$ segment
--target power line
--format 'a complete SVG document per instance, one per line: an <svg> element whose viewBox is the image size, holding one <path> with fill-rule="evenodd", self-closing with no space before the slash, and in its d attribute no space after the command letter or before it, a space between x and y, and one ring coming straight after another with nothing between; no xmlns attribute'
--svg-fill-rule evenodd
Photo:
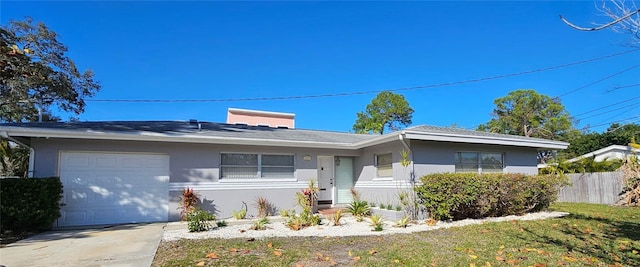
<svg viewBox="0 0 640 267"><path fill-rule="evenodd" d="M480 82L518 76L557 69L578 65L601 60L618 56L638 51L640 48L638 48L608 55L554 66L519 72L481 78L458 81L402 88L392 89L351 92L327 94L311 95L286 96L272 97L240 98L214 99L105 99L85 100L95 102L139 102L158 103L181 102L231 102L254 101L283 100L316 98L335 97L359 95L379 93L385 91L389 91L396 92L441 87ZM638 66L637 64L634 68Z"/></svg>
<svg viewBox="0 0 640 267"><path fill-rule="evenodd" d="M601 123L596 125L593 125L586 127L586 129L593 128L597 127L611 124L619 122L626 121L638 118L640 118L640 115L636 116L628 118L618 120L605 123Z"/></svg>
<svg viewBox="0 0 640 267"><path fill-rule="evenodd" d="M634 87L640 86L640 83L636 84L634 84L622 86L614 86L613 88L606 91L607 93L620 89Z"/></svg>
<svg viewBox="0 0 640 267"><path fill-rule="evenodd" d="M623 109L629 107L636 107L640 105L640 102L636 102L638 103L632 103L634 104L624 106L614 109L599 113L588 116L580 119L580 120L584 120L585 119L594 117L605 114L615 111Z"/></svg>
<svg viewBox="0 0 640 267"><path fill-rule="evenodd" d="M600 110L613 106L623 103L628 102L633 100L638 99L640 98L640 96L639 96L628 99L608 105L601 107L585 112L575 115L573 116L576 117L583 115Z"/></svg>
<svg viewBox="0 0 640 267"><path fill-rule="evenodd" d="M611 78L629 71L634 69L640 66L640 65L635 65L631 67L615 73L585 85L569 91L557 96L559 98L575 92L588 87L606 80Z"/></svg>

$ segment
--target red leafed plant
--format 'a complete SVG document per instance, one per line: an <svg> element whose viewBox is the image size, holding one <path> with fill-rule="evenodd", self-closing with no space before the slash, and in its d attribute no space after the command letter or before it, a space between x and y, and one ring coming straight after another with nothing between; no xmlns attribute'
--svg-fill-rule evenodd
<svg viewBox="0 0 640 267"><path fill-rule="evenodd" d="M183 190L178 209L180 209L181 219L183 222L185 218L188 213L196 209L196 205L199 203L200 199L199 200L199 195L194 192L192 188L186 188Z"/></svg>

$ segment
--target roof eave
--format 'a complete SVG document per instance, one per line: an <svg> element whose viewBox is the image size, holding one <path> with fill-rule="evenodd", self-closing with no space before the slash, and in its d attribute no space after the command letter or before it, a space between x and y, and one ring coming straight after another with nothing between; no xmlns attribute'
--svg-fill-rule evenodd
<svg viewBox="0 0 640 267"><path fill-rule="evenodd" d="M1 130L11 136L16 136L36 138L57 138L80 139L108 140L129 141L145 141L166 142L189 143L224 144L250 145L292 147L322 148L353 149L353 144L328 142L320 142L289 140L263 139L229 137L207 136L189 135L167 134L143 132L141 133L119 133L96 131L80 131L41 129L27 129L19 127L6 127Z"/></svg>
<svg viewBox="0 0 640 267"><path fill-rule="evenodd" d="M489 144L526 147L530 147L540 149L550 149L554 150L559 149L566 149L570 143L549 140L531 139L520 139L504 137L482 136L475 136L454 134L436 133L415 132L409 131L405 131L405 137L408 139L434 141L459 142L462 143Z"/></svg>

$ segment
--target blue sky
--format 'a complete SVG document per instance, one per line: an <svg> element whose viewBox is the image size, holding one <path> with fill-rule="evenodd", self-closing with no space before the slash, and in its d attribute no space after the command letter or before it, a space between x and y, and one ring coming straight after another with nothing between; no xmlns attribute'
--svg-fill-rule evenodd
<svg viewBox="0 0 640 267"><path fill-rule="evenodd" d="M588 26L609 21L596 10L592 1L516 2L451 1L447 2L138 2L119 1L99 2L23 2L1 1L0 6L0 21L4 26L10 20L31 16L59 34L61 41L70 48L68 54L82 69L91 68L103 89L92 99L224 99L316 95L392 89L460 81L526 71L594 58L629 50L624 44L631 36L607 30L596 32L581 32L564 25L557 16L562 14L576 24ZM640 51L569 67L519 76L451 86L401 91L415 110L413 124L474 128L490 119L494 99L517 89L533 89L553 97L562 95L562 101L572 115L591 112L577 117L580 127L592 125L592 131L604 131L608 122L634 117L621 123L640 122L640 94L640 87L612 88L640 83L640 66L590 86L584 86L640 64ZM350 131L357 113L363 110L376 94L264 101L145 103L109 103L89 101L80 120L189 120L225 122L228 107L295 113L297 128ZM629 101L606 109L598 108L629 99Z"/></svg>

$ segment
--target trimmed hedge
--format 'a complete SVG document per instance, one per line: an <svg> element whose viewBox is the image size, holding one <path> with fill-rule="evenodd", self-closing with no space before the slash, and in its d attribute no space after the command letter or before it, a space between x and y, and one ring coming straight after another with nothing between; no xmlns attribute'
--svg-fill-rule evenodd
<svg viewBox="0 0 640 267"><path fill-rule="evenodd" d="M532 176L521 174L485 174L463 173L439 173L421 177L422 184L416 187L419 204L429 213L430 217L438 220L494 217L510 215L519 215L529 212L534 212L546 209L557 198L559 190L568 183L568 178L548 175L544 176Z"/></svg>
<svg viewBox="0 0 640 267"><path fill-rule="evenodd" d="M36 230L42 230L51 228L53 223L61 215L60 211L62 194L62 183L58 177L51 177L49 178L12 178L0 179L0 231L9 230L17 231Z"/></svg>

